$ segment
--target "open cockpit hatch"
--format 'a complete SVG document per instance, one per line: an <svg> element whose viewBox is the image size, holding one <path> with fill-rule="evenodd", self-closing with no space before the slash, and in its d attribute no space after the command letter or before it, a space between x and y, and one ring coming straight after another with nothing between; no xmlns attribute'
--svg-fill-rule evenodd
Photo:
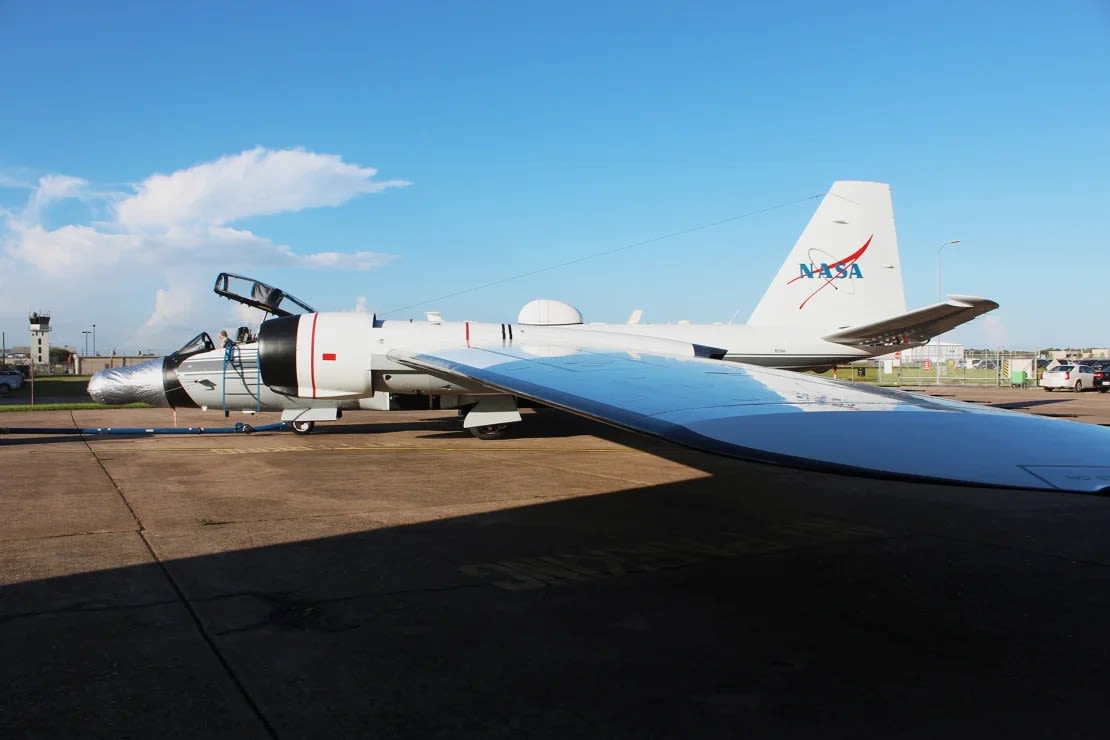
<svg viewBox="0 0 1110 740"><path fill-rule="evenodd" d="M214 292L218 295L264 311L278 317L315 312L314 308L281 290L249 277L230 273L220 273L215 281Z"/></svg>

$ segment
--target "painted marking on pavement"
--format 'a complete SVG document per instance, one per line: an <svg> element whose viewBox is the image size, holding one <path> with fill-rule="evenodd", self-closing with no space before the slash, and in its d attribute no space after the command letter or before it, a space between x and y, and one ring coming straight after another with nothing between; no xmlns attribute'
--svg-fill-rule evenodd
<svg viewBox="0 0 1110 740"><path fill-rule="evenodd" d="M478 579L503 590L520 591L585 582L682 567L711 560L755 555L847 540L890 536L883 530L863 525L819 519L792 523L774 527L758 535L747 535L726 531L714 533L703 539L687 538L671 539L499 561L464 565L458 570L466 576Z"/></svg>

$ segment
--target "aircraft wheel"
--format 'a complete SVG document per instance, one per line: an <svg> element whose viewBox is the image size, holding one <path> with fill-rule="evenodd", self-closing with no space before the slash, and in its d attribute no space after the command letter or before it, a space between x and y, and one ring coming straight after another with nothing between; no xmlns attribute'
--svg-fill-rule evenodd
<svg viewBox="0 0 1110 740"><path fill-rule="evenodd" d="M1074 389L1076 393L1082 392L1083 388L1083 385L1081 380L1077 380L1074 385Z"/></svg>
<svg viewBox="0 0 1110 740"><path fill-rule="evenodd" d="M315 424L313 421L293 421L291 426L294 433L303 435L308 434L313 431Z"/></svg>
<svg viewBox="0 0 1110 740"><path fill-rule="evenodd" d="M486 440L490 440L503 438L507 434L508 424L496 424L474 427L469 429L472 435L479 439Z"/></svg>

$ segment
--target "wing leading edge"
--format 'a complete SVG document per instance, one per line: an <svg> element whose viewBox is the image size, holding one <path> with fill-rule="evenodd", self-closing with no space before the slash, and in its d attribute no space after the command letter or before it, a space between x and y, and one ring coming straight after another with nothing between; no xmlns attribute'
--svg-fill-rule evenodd
<svg viewBox="0 0 1110 740"><path fill-rule="evenodd" d="M1104 465L1110 445L1110 430L1093 425L1050 419L918 396L889 389L859 387L792 372L712 360L632 353L543 348L539 355L519 346L495 349L463 348L427 353L392 351L391 359L434 374L475 381L489 387L694 448L738 458L823 470L974 485L1096 493L1110 490L1110 465Z"/></svg>

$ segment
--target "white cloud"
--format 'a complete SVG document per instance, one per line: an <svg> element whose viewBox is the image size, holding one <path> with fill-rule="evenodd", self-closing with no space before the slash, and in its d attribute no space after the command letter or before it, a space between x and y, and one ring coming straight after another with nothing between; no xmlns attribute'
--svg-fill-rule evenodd
<svg viewBox="0 0 1110 740"><path fill-rule="evenodd" d="M338 269L363 271L377 268L387 264L395 259L395 255L382 254L371 252L342 253L334 252L321 252L297 258L298 266L326 269Z"/></svg>
<svg viewBox="0 0 1110 740"><path fill-rule="evenodd" d="M0 172L0 188L11 188L29 190L35 188L31 182L11 174Z"/></svg>
<svg viewBox="0 0 1110 740"><path fill-rule="evenodd" d="M140 255L143 244L141 237L131 234L104 233L83 225L70 225L49 231L37 224L12 223L9 229L9 239L7 251L10 256L26 262L48 276L64 274L76 269L95 270L99 267L115 264Z"/></svg>
<svg viewBox="0 0 1110 740"><path fill-rule="evenodd" d="M268 314L260 309L238 303L232 303L232 316L237 326L243 325L256 326L268 317Z"/></svg>
<svg viewBox="0 0 1110 740"><path fill-rule="evenodd" d="M81 198L88 183L85 179L64 175L47 175L40 178L36 187L22 215L22 220L29 221L36 219L51 202L72 198Z"/></svg>
<svg viewBox="0 0 1110 740"><path fill-rule="evenodd" d="M144 324L143 328L147 329L181 325L189 318L192 307L192 301L189 290L180 286L176 286L169 289L156 289L154 311Z"/></svg>
<svg viewBox="0 0 1110 740"><path fill-rule="evenodd" d="M0 173L0 186L30 192L22 205L0 203L0 263L6 267L5 295L11 312L21 311L20 300L38 306L43 285L72 299L74 313L91 304L104 313L126 295L132 303L138 291L148 291L160 282L149 317L131 316L132 336L147 346L159 344L166 331L196 324L198 313L233 321L238 317L226 312L218 316L199 301L216 270L248 271L254 266L364 272L388 264L395 256L371 251L303 253L249 230L228 225L247 218L343 204L359 196L409 184L401 180L375 180L376 170L345 162L338 155L313 153L301 149L269 150L260 147L166 174L151 175L128 192L100 187L80 177L53 173L38 178ZM73 199L96 204L107 219L48 228L43 221L46 210L54 203Z"/></svg>
<svg viewBox="0 0 1110 740"><path fill-rule="evenodd" d="M202 223L220 225L255 216L297 211L307 208L340 205L359 195L409 184L403 180L374 181L377 170L345 163L336 155L310 153L300 149L274 151L257 148L165 175L152 175L140 185L136 194L119 202L116 208L117 220L122 226L133 229L160 228L173 224Z"/></svg>

